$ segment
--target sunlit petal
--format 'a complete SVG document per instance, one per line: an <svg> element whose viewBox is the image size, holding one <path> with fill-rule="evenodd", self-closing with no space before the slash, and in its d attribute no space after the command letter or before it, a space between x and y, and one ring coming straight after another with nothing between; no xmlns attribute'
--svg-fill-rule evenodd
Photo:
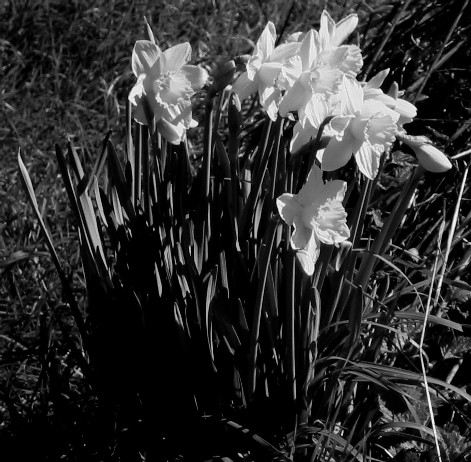
<svg viewBox="0 0 471 462"><path fill-rule="evenodd" d="M356 146L356 141L350 131L346 130L341 140L339 140L335 137L331 138L330 142L325 149L322 158L322 170L329 171L333 171L346 165L350 159Z"/></svg>
<svg viewBox="0 0 471 462"><path fill-rule="evenodd" d="M357 27L358 21L358 16L355 14L350 14L337 23L335 27L335 31L333 37L331 41L331 45L337 46L341 44L353 31Z"/></svg>
<svg viewBox="0 0 471 462"><path fill-rule="evenodd" d="M191 48L190 43L186 42L184 43L175 45L175 46L168 49L163 52L160 58L160 66L159 73L164 74L167 72L180 70L182 66L186 64L191 58Z"/></svg>
<svg viewBox="0 0 471 462"><path fill-rule="evenodd" d="M301 44L294 42L296 43L285 43L280 45L276 47L269 57L268 61L275 63L275 62L282 63L287 60L294 56L298 53Z"/></svg>
<svg viewBox="0 0 471 462"><path fill-rule="evenodd" d="M263 62L263 57L259 54L253 54L249 59L246 66L247 71L246 72L249 79L250 80L254 80L256 75L260 68Z"/></svg>
<svg viewBox="0 0 471 462"><path fill-rule="evenodd" d="M327 181L324 186L321 197L322 197L321 202L333 201L337 201L342 202L344 198L347 186L346 182L339 180L334 180L330 181Z"/></svg>
<svg viewBox="0 0 471 462"><path fill-rule="evenodd" d="M312 126L318 129L326 117L330 115L330 107L328 102L317 94L313 94L303 109L300 113L300 119L304 126L304 119L307 119Z"/></svg>
<svg viewBox="0 0 471 462"><path fill-rule="evenodd" d="M379 89L382 85L384 82L390 71L390 69L389 68L379 72L366 83L364 89Z"/></svg>
<svg viewBox="0 0 471 462"><path fill-rule="evenodd" d="M392 110L396 111L400 116L400 117L397 123L401 126L406 123L411 122L413 118L417 116L417 110L416 106L409 102L403 99L399 98L395 100L396 103Z"/></svg>
<svg viewBox="0 0 471 462"><path fill-rule="evenodd" d="M258 87L257 83L250 79L247 72L243 72L239 77L234 84L232 89L238 96L241 101L247 98L251 94L256 92Z"/></svg>
<svg viewBox="0 0 471 462"><path fill-rule="evenodd" d="M320 42L319 35L317 31L312 28L306 35L300 45L299 53L302 63L302 67L303 71L311 69L320 52Z"/></svg>
<svg viewBox="0 0 471 462"><path fill-rule="evenodd" d="M271 119L271 120L275 121L277 119L278 107L282 96L281 91L271 86L264 87L260 84L258 90L260 103Z"/></svg>
<svg viewBox="0 0 471 462"><path fill-rule="evenodd" d="M335 33L335 21L331 17L329 13L324 9L321 15L319 32L320 42L323 49L327 48L330 44L333 37Z"/></svg>
<svg viewBox="0 0 471 462"><path fill-rule="evenodd" d="M340 89L341 98L342 104L342 115L354 114L359 111L362 106L363 102L363 91L361 86L355 79L344 77L341 84Z"/></svg>
<svg viewBox="0 0 471 462"><path fill-rule="evenodd" d="M291 238L291 245L293 249L302 249L306 247L311 239L314 232L312 228L305 226L301 216L295 216L293 224L294 228Z"/></svg>
<svg viewBox="0 0 471 462"><path fill-rule="evenodd" d="M375 178L378 172L380 163L381 155L383 151L381 149L373 147L370 143L366 142L365 141L355 153L355 159L359 169L365 176L371 180Z"/></svg>
<svg viewBox="0 0 471 462"><path fill-rule="evenodd" d="M267 60L272 53L274 49L276 38L276 30L274 24L270 21L269 21L260 36L253 53L255 55L259 55L262 60Z"/></svg>
<svg viewBox="0 0 471 462"><path fill-rule="evenodd" d="M302 74L302 69L301 60L299 56L294 56L285 61L281 68L281 71L278 77L277 82L277 86L286 90L292 87Z"/></svg>
<svg viewBox="0 0 471 462"><path fill-rule="evenodd" d="M191 101L181 101L177 106L173 106L169 112L171 115L170 120L171 124L183 126L186 128L190 128L193 122L196 122L192 118L192 110L191 112L192 106Z"/></svg>
<svg viewBox="0 0 471 462"><path fill-rule="evenodd" d="M280 104L279 110L282 117L284 117L290 112L299 110L306 102L311 96L311 90L309 86L308 81L309 76L306 75L307 78L300 78L294 83L293 87L288 90L284 96Z"/></svg>
<svg viewBox="0 0 471 462"><path fill-rule="evenodd" d="M199 66L189 65L185 65L181 67L181 71L186 77L190 83L194 91L198 91L205 85L208 78L208 74L206 70Z"/></svg>
<svg viewBox="0 0 471 462"><path fill-rule="evenodd" d="M315 266L320 254L320 244L317 238L315 233L312 233L311 238L303 249L299 249L296 253L297 258L304 272L310 277L314 272Z"/></svg>
<svg viewBox="0 0 471 462"><path fill-rule="evenodd" d="M180 144L183 139L185 132L185 128L179 125L174 125L162 118L157 123L157 129L167 141L171 143L176 145Z"/></svg>
<svg viewBox="0 0 471 462"><path fill-rule="evenodd" d="M143 81L145 79L146 75L144 74L140 74L137 81L136 82L132 88L129 94L128 98L130 102L134 105L137 105L137 99L138 99L142 96L144 92Z"/></svg>
<svg viewBox="0 0 471 462"><path fill-rule="evenodd" d="M317 136L318 130L312 126L308 121L304 126L299 122L297 122L294 127L293 132L293 136L290 145L290 152L295 153L304 146Z"/></svg>
<svg viewBox="0 0 471 462"><path fill-rule="evenodd" d="M296 199L293 194L286 193L277 198L276 202L279 214L282 218L288 225L292 226L294 223L295 216L299 216L302 212L302 207Z"/></svg>
<svg viewBox="0 0 471 462"><path fill-rule="evenodd" d="M282 64L275 62L277 63L263 63L260 68L257 74L257 80L264 85L269 86L274 86L276 78L280 75Z"/></svg>
<svg viewBox="0 0 471 462"><path fill-rule="evenodd" d="M331 119L324 129L324 134L329 136L333 136L342 137L346 128L354 116L350 115L348 116L336 116Z"/></svg>
<svg viewBox="0 0 471 462"><path fill-rule="evenodd" d="M149 71L161 54L160 48L154 43L148 40L140 40L135 43L132 55L132 68L133 72L136 77L143 73L149 73Z"/></svg>

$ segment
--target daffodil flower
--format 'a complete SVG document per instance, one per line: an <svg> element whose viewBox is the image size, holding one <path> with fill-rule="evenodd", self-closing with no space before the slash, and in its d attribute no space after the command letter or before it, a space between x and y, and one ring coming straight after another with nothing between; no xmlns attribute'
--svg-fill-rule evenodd
<svg viewBox="0 0 471 462"><path fill-rule="evenodd" d="M378 172L381 154L394 142L397 129L396 123L399 118L399 114L385 105L380 101L374 99L364 100L363 90L360 84L354 79L344 77L340 92L341 114L345 117L343 121L347 123L344 129L339 131L337 135L332 138L323 152L317 152L322 164L322 170L333 171L345 165L353 154L360 170L368 179L374 179Z"/></svg>
<svg viewBox="0 0 471 462"><path fill-rule="evenodd" d="M247 63L246 72L242 73L233 86L233 91L243 100L253 93L258 92L260 103L271 119L276 121L279 104L282 96L282 91L294 83L300 73L300 59L296 54L299 48L299 42L288 42L275 48L276 34L275 26L272 22L268 22L257 43L252 55Z"/></svg>
<svg viewBox="0 0 471 462"><path fill-rule="evenodd" d="M320 169L314 164L305 183L297 195L286 193L277 198L277 208L282 219L289 225L294 227L290 242L293 249L297 250L297 256L304 270L308 275L312 275L320 250L320 243L331 245L337 245L349 238L350 232L346 222L347 215L342 204L347 186L344 181L336 180L324 183Z"/></svg>
<svg viewBox="0 0 471 462"><path fill-rule="evenodd" d="M179 44L162 52L156 44L148 40L139 40L134 47L132 57L132 68L137 80L129 95L129 100L134 107L134 119L139 123L145 125L149 123L149 116L154 117L158 129L161 133L170 143L179 144L184 137L186 130L195 124L192 118L190 97L205 85L209 74L201 67L187 64L191 56L191 47L189 43Z"/></svg>
<svg viewBox="0 0 471 462"><path fill-rule="evenodd" d="M321 15L319 34L320 47L322 50L320 60L331 67L337 69L351 77L355 77L361 69L363 62L361 51L356 45L341 45L357 26L359 17L355 14L351 14L337 23L337 25L325 9Z"/></svg>
<svg viewBox="0 0 471 462"><path fill-rule="evenodd" d="M398 113L399 117L397 121L397 126L400 127L405 124L411 122L413 118L417 115L417 108L411 103L398 97L401 92L396 91L396 95L385 94L380 88L389 73L389 69L385 69L377 74L366 83L363 88L365 100L373 99L381 102L391 109Z"/></svg>
<svg viewBox="0 0 471 462"><path fill-rule="evenodd" d="M341 71L332 68L328 65L324 65L322 61L318 61L321 50L320 45L319 35L316 30L311 30L306 35L302 41L299 50L299 55L301 62L301 74L292 87L288 89L280 104L279 111L281 116L285 117L289 111L297 111L303 125L306 118L310 121L311 125L315 125L315 119L318 118L317 109L322 102L329 99L334 93L338 91L343 75Z"/></svg>

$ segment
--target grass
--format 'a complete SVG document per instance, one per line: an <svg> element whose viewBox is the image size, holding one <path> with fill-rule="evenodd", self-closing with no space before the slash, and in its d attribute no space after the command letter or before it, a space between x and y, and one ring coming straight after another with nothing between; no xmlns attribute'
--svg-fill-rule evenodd
<svg viewBox="0 0 471 462"><path fill-rule="evenodd" d="M278 31L285 27L287 32L317 25L320 6L271 2L239 5L228 2L164 2L160 5L143 2L8 2L3 2L2 29L7 31L1 44L3 76L1 150L1 222L2 272L0 405L5 452L14 451L20 459L34 454L38 460L116 460L137 457L132 451L133 437L126 434L128 422L141 410L139 403L130 403L127 409L114 408L113 400L99 406L97 389L88 378L81 354L83 337L69 304L63 302L63 286L45 249L38 219L31 213L16 166L17 147L23 150L43 219L50 231L63 269L83 315L88 306L86 268L77 245L80 223L70 209L63 184L64 171L59 171L52 147L71 139L83 164L91 166L98 155L104 133L111 128L119 158L124 160L125 118L124 103L133 80L129 60L134 40L145 37L144 15L148 18L163 48L188 39L194 49L193 60L212 70L216 60L249 52L268 18L276 22ZM417 101L420 117L409 131L428 135L451 156L470 148L469 70L462 66L469 58L469 5L462 1L428 3L419 1L413 9L397 2L340 2L328 6L336 17L344 17L344 11L357 10L362 24L357 37L365 52L368 74L389 66L394 70L389 78L397 80L409 99ZM435 260L441 273L447 233L440 239L439 230L449 230L467 157L456 160L454 170L443 176L426 175L421 182L411 209L405 216L389 260L377 265L372 293L377 294L375 303L388 305L390 335L383 336L391 364L409 372L398 378L393 370L356 355L340 369L330 359L340 352L329 337L317 346L326 359L318 363L317 377L349 378L353 394L374 397L383 413L394 417L407 411L407 400L395 405L395 386L408 393L423 421L428 413L415 371L420 370L417 346L424 318L413 311L418 301L410 287L422 293L424 304ZM469 245L468 240L469 192L466 184L456 232L450 244L446 275L439 301L433 305L434 326L426 329L425 347L431 376L469 391L469 381L464 373L469 361ZM102 369L106 392L132 386L133 378L144 375L153 387L153 357L138 358L130 325L124 331L117 315L116 330L108 330L108 345L122 344L118 354L103 352ZM241 422L270 441L284 440L287 447L308 441L322 447L334 433L324 422L335 423L328 401L313 412L319 423L300 435L279 432L279 419L270 402L261 400L250 418L240 413ZM200 436L201 457L223 453L224 445L236 434L247 457L268 457L259 441L245 437L232 420L223 425L209 417L202 432L195 432L198 423L189 419L174 437L190 450ZM379 185L366 215L362 245L376 236L405 183L405 178L414 160L399 152ZM469 436L469 408L452 396L437 409L437 421L451 460L467 460L466 446ZM401 436L385 427L376 430L379 445L399 453ZM369 423L368 409L360 405L345 421L351 431ZM180 385L188 380L169 357L166 367L174 371L176 396L186 396ZM189 403L184 401L166 411L177 429ZM313 403L323 403L324 387L335 387L334 381L312 383ZM196 165L203 152L201 127L190 138ZM373 321L363 335L372 340L381 338ZM387 43L382 44L384 24L394 25ZM112 442L119 440L121 454L112 459ZM218 348L221 363L231 360L227 350ZM380 376L395 384L382 392ZM227 319L217 318L221 330L227 329ZM204 455L203 445L213 445L213 453ZM121 429L117 437L111 429L115 421ZM211 271L203 283L211 290ZM114 315L109 311L103 321L113 322ZM115 387L109 380L122 381L123 388ZM126 307L118 304L126 322ZM283 392L277 404L286 405ZM234 337L226 333L230 349ZM203 395L210 403L212 390ZM168 348L164 341L153 348ZM198 382L197 369L190 380ZM195 115L202 121L203 108ZM131 429L139 435L140 425ZM271 341L264 333L263 342Z"/></svg>

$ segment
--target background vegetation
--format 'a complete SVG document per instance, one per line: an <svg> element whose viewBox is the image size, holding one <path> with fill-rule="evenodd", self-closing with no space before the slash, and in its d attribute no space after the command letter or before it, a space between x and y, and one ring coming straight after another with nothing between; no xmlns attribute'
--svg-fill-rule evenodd
<svg viewBox="0 0 471 462"><path fill-rule="evenodd" d="M0 4L1 53L0 198L0 441L6 454L14 454L17 461L34 455L35 460L112 460L113 448L103 447L102 416L93 391L74 357L80 337L68 305L63 302L61 285L20 182L16 160L18 147L22 148L40 206L81 309L85 311L85 280L78 250L77 222L70 210L54 153L54 143L74 142L82 159L93 164L108 128L120 155L124 152L125 100L134 80L129 60L135 40L147 37L143 17L147 17L162 48L187 40L193 47L193 62L212 70L216 63L250 51L268 19L274 21L280 34L316 27L320 12L325 5L336 19L356 10L361 24L353 41L361 45L365 60L364 77L389 66L392 71L388 81L396 80L408 99L416 102L420 113L409 132L427 135L450 156L457 156L453 170L444 176L426 175L413 211L403 225L401 235L408 248L429 254L437 245L438 227L450 225L459 183L469 158L458 156L470 148L471 131L470 38L470 8L467 1L401 1L273 2L185 1L163 2L147 1L4 1ZM439 315L462 324L469 324L469 264L471 253L467 239L471 211L467 186L460 214L460 227L450 255L448 280L463 281L463 286L447 286ZM471 361L468 330L458 334L443 326L428 330L427 351L433 364L432 375L469 390L470 382L466 373ZM470 410L460 405L440 408L437 422L447 430L448 456L456 460L467 457ZM404 155L386 178L384 186L400 184L412 161ZM201 128L196 128L190 137L195 165L201 153ZM371 214L371 224L381 223L381 210ZM413 339L416 332L409 325L404 332ZM195 118L202 122L202 109L195 111ZM182 440L192 428L182 428ZM431 266L420 260L417 265Z"/></svg>

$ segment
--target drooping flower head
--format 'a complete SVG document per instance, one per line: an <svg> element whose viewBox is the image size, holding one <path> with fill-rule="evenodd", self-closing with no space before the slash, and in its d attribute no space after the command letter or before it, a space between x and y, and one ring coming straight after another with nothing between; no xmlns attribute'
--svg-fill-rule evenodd
<svg viewBox="0 0 471 462"><path fill-rule="evenodd" d="M139 40L134 47L132 57L132 68L137 80L129 95L129 99L134 107L134 119L141 124L145 125L149 123L149 116L154 117L159 131L170 143L179 144L185 136L186 129L194 125L191 110L191 96L205 85L208 75L202 67L187 64L191 56L191 47L189 43L179 44L162 52L160 48L153 42L149 40Z"/></svg>
<svg viewBox="0 0 471 462"><path fill-rule="evenodd" d="M321 170L314 164L305 183L297 195L286 193L277 198L277 207L280 215L287 224L294 227L290 242L293 249L297 250L297 256L305 272L309 275L313 274L315 264L319 256L321 242L330 245L337 245L349 238L350 232L346 222L347 215L342 204L347 186L344 181L336 180L324 183Z"/></svg>

